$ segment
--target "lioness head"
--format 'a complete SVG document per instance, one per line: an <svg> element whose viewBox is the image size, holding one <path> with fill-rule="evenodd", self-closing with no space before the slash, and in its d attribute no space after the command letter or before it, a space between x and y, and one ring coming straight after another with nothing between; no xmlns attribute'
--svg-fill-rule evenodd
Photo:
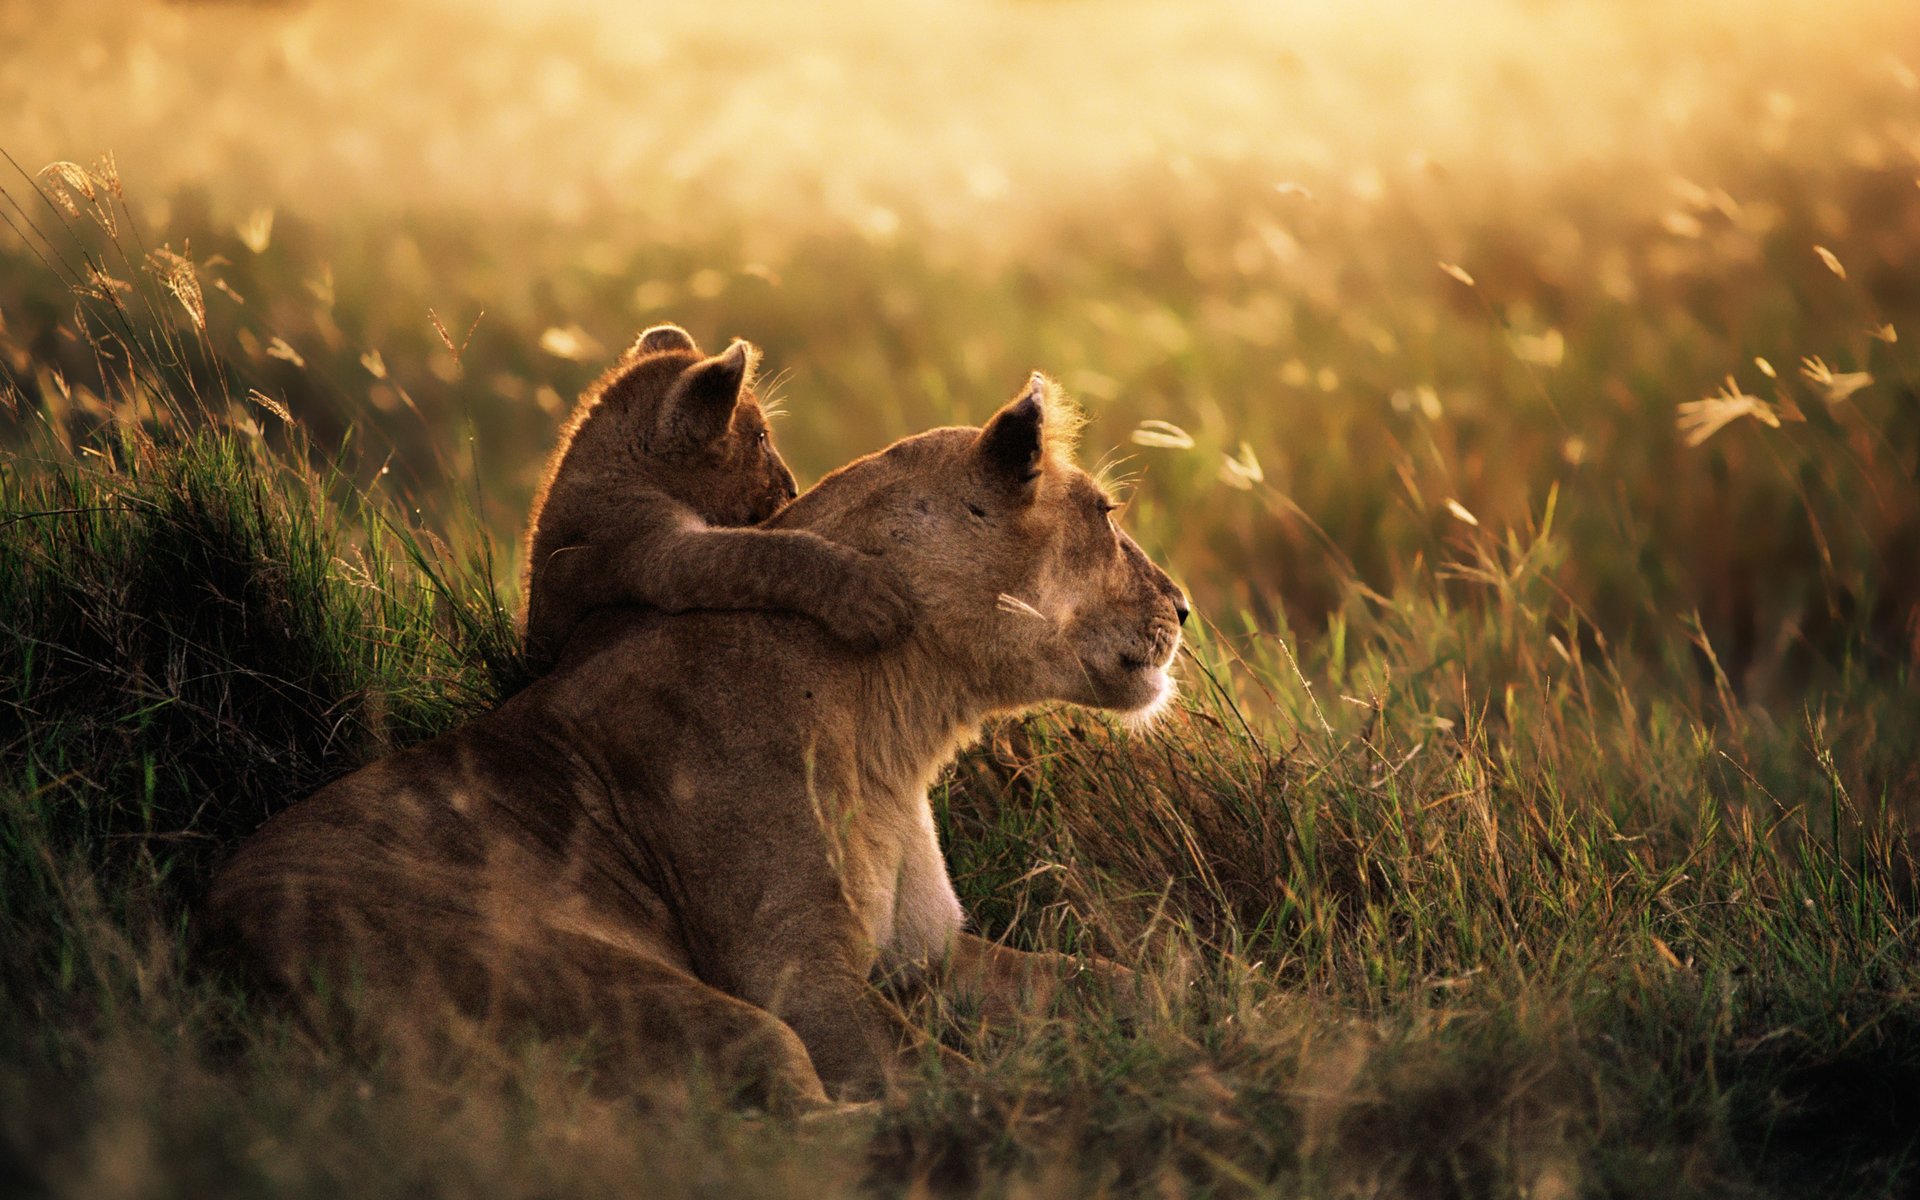
<svg viewBox="0 0 1920 1200"><path fill-rule="evenodd" d="M929 641L970 676L973 688L993 705L1009 707L1056 699L1150 717L1172 697L1169 669L1189 607L1183 592L1114 522L1115 500L1071 458L1079 417L1045 378L1035 373L1024 390L981 428L938 429L906 439L837 471L775 520L780 525L800 524L885 558L912 580L928 614L915 641Z"/></svg>
<svg viewBox="0 0 1920 1200"><path fill-rule="evenodd" d="M793 476L773 446L766 416L749 382L758 353L747 342L736 340L721 354L706 358L686 331L666 323L647 329L599 387L601 409L620 414L616 435L628 442L624 452L644 458L647 479L714 526L742 526L761 522L796 494Z"/></svg>

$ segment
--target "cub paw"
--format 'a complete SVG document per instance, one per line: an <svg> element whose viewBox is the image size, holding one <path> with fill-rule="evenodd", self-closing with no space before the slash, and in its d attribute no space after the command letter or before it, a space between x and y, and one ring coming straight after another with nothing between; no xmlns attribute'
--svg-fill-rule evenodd
<svg viewBox="0 0 1920 1200"><path fill-rule="evenodd" d="M873 556L855 554L849 562L845 577L820 618L838 639L854 648L871 651L891 644L908 635L917 616L918 600L903 578L892 568Z"/></svg>

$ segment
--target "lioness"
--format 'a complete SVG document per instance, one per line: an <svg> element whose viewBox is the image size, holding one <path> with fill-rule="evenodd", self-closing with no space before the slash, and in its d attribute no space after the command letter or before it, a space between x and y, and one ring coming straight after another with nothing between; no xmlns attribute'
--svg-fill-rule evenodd
<svg viewBox="0 0 1920 1200"><path fill-rule="evenodd" d="M664 611L749 608L783 609L811 616L852 646L871 648L900 637L911 618L912 598L901 580L876 561L804 530L750 530L795 496L794 478L772 444L767 421L750 384L755 350L739 340L718 356L704 357L690 334L671 323L644 330L630 350L586 391L566 424L532 505L522 637L528 660L537 670L552 665L576 625L594 608L612 604L645 604Z"/></svg>
<svg viewBox="0 0 1920 1200"><path fill-rule="evenodd" d="M556 669L491 714L340 780L274 818L239 849L213 882L208 911L248 965L280 987L313 996L315 975L382 997L389 1012L422 1012L443 995L470 1013L566 1033L596 1031L608 1063L633 1076L716 1067L761 1103L789 1110L873 1094L915 1038L869 981L877 966L915 964L994 1005L1053 973L1050 958L1011 951L968 934L937 841L927 786L986 716L1056 700L1142 714L1166 703L1186 605L1182 592L1111 521L1113 502L1070 458L1071 411L1038 375L982 428L943 428L906 439L834 472L773 519L775 529L806 530L892 562L927 600L923 618L901 643L857 653L806 619L783 613L602 610L580 625Z"/></svg>

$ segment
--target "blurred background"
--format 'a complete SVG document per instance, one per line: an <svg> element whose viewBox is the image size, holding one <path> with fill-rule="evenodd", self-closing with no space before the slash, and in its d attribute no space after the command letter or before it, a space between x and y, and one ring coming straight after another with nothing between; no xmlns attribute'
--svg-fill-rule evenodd
<svg viewBox="0 0 1920 1200"><path fill-rule="evenodd" d="M1294 627L1337 635L1413 590L1444 598L1527 572L1568 636L1654 653L1684 624L1743 694L1782 694L1856 663L1904 668L1920 657L1920 419L1911 342L1920 338L1920 11L1907 0L1462 0L1456 4L951 0L658 6L595 0L342 0L308 4L0 0L0 144L17 162L0 237L0 353L16 446L36 427L71 442L117 404L46 243L131 246L95 290L157 271L175 286L159 320L203 332L265 439L296 423L361 483L399 495L458 546L491 534L512 580L526 507L559 422L580 389L647 323L675 319L712 347L737 334L759 343L786 410L776 436L803 481L915 429L983 417L1035 367L1054 373L1091 412L1085 459L1130 482L1129 525L1227 632ZM102 230L94 195L122 188L126 227Z"/></svg>

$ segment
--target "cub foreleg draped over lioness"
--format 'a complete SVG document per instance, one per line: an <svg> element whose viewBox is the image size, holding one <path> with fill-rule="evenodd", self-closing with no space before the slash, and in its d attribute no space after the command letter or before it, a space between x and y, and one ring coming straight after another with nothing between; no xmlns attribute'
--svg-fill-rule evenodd
<svg viewBox="0 0 1920 1200"><path fill-rule="evenodd" d="M637 603L674 613L694 609L776 609L812 616L848 644L870 649L900 637L911 620L912 598L901 580L872 559L806 531L753 529L795 496L794 479L772 444L765 415L751 387L754 350L738 340L720 355L704 358L690 335L675 325L647 329L621 361L588 390L569 422L533 506L525 587L524 641L532 662L543 668L557 658L575 626L594 608Z"/></svg>

